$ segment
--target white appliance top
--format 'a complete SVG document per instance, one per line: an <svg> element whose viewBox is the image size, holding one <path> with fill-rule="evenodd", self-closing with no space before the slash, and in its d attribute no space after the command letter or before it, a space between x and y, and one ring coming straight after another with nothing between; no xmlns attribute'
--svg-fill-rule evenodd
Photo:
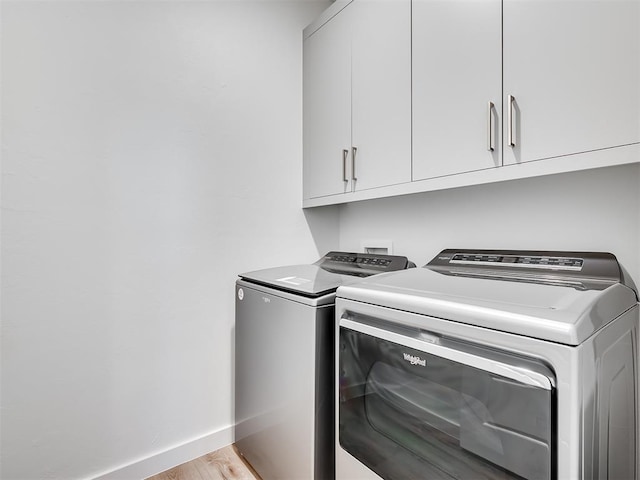
<svg viewBox="0 0 640 480"><path fill-rule="evenodd" d="M239 275L242 279L250 282L309 297L318 297L335 291L339 286L355 282L364 277L416 266L401 256L331 251L311 265L295 265L271 268L244 273Z"/></svg>
<svg viewBox="0 0 640 480"><path fill-rule="evenodd" d="M578 345L599 329L637 304L637 292L632 282L627 278L613 255L581 252L544 252L447 249L422 268L386 274L362 280L356 284L340 287L337 292L338 297L545 340L571 345Z"/></svg>

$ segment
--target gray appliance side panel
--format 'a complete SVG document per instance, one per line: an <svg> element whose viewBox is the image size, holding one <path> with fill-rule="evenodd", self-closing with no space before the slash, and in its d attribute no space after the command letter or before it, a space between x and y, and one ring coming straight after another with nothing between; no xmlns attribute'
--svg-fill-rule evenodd
<svg viewBox="0 0 640 480"><path fill-rule="evenodd" d="M335 427L334 423L335 411L334 399L335 347L335 308L333 304L316 309L316 331L315 354L316 369L315 382L315 463L314 472L316 480L335 479L335 454L334 445Z"/></svg>
<svg viewBox="0 0 640 480"><path fill-rule="evenodd" d="M322 398L317 398L318 393L332 396L331 392L321 392L315 374L317 366L325 362L326 351L317 347L325 342L325 329L333 330L333 305L318 307L303 304L272 294L271 289L251 286L238 280L236 290L235 372L235 440L241 453L264 479L314 478L329 478L322 469L327 464L317 465L316 459L332 452L328 445L318 445L317 437L326 443L332 431L322 431L323 427L332 428L332 419L323 421L321 417L328 414ZM316 437L316 426L321 429ZM332 389L330 381L326 389ZM239 297L239 289L244 291Z"/></svg>
<svg viewBox="0 0 640 480"><path fill-rule="evenodd" d="M584 378L583 387L584 417L583 425L584 441L584 478L631 479L638 479L638 332L639 310L637 305L583 344L583 366Z"/></svg>

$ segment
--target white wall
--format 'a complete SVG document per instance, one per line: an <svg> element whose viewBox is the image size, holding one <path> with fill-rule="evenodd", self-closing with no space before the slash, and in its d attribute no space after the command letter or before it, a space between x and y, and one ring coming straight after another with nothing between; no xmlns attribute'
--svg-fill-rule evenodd
<svg viewBox="0 0 640 480"><path fill-rule="evenodd" d="M640 164L631 165L448 190L349 204L340 208L340 249L359 249L362 239L392 239L395 254L406 255L420 267L445 248L529 249L548 250L607 251L613 253L634 278L636 284L640 285Z"/></svg>
<svg viewBox="0 0 640 480"><path fill-rule="evenodd" d="M302 28L314 19L328 1L197 1L2 1L2 359L1 479L77 479L115 470L115 476L133 478L170 465L143 459L175 447L207 440L198 449L232 441L234 281L238 272L274 265L317 260L319 253L338 246L336 209L302 212L301 207L302 95L301 88ZM139 470L117 470L142 459Z"/></svg>

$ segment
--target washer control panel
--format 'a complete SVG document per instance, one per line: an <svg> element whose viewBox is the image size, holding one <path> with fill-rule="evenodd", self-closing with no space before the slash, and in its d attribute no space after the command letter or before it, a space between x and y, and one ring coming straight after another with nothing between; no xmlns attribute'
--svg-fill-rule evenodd
<svg viewBox="0 0 640 480"><path fill-rule="evenodd" d="M367 256L361 256L357 254L354 256L342 254L336 254L324 259L333 263L353 264L360 265L372 265L384 267L388 267L392 263L391 259L385 257L373 256L375 257Z"/></svg>
<svg viewBox="0 0 640 480"><path fill-rule="evenodd" d="M372 254L345 252L337 252L333 251L328 253L314 264L328 271L335 273L362 276L368 276L383 272L400 270L416 266L403 256Z"/></svg>

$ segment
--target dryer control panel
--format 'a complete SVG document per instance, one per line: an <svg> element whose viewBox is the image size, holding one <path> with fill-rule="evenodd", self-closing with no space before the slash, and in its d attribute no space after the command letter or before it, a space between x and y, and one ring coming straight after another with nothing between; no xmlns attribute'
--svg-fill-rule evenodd
<svg viewBox="0 0 640 480"><path fill-rule="evenodd" d="M562 270L581 271L584 264L584 258L563 257L550 255L508 255L455 253L449 262L451 264L478 265L502 265L506 266Z"/></svg>
<svg viewBox="0 0 640 480"><path fill-rule="evenodd" d="M441 252L425 266L444 274L472 276L507 280L557 284L562 283L579 288L588 289L601 289L613 283L622 282L623 276L620 266L614 254L598 252L529 251L507 250L490 250L446 249Z"/></svg>

